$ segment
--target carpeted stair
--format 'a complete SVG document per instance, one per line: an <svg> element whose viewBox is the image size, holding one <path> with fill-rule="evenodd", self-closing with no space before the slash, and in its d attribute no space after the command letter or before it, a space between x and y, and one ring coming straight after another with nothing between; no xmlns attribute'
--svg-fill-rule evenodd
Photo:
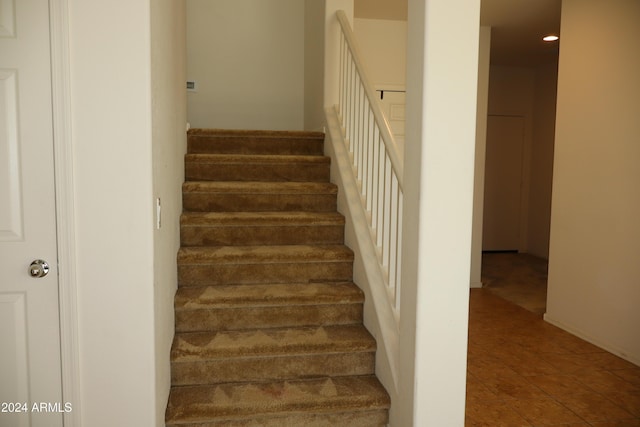
<svg viewBox="0 0 640 427"><path fill-rule="evenodd" d="M176 332L171 355L172 385L166 416L166 426L213 427L334 427L373 427L386 425L390 401L386 392L374 375L376 342L362 324L363 293L352 281L353 252L343 244L344 218L336 212L337 188L329 182L329 159L323 156L323 134L302 132L195 130L189 131L183 190L184 212L181 219L181 248L178 255L179 287L175 298Z"/></svg>

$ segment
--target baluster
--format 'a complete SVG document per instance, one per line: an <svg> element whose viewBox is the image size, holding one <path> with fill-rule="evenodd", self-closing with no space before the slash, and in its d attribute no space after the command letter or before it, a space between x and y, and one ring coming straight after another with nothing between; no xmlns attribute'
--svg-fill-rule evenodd
<svg viewBox="0 0 640 427"><path fill-rule="evenodd" d="M360 155L359 164L361 184L361 195L365 193L364 187L365 177L365 173L364 160L366 156L366 145L364 135L364 119L365 105L364 101L366 97L364 93L364 87L362 83L361 79L359 79L359 107L360 105L359 114L359 128L360 150L361 148Z"/></svg>
<svg viewBox="0 0 640 427"><path fill-rule="evenodd" d="M389 157L387 156L385 151L385 163L384 204L383 209L384 222L383 226L384 230L383 247L383 266L385 267L388 275L389 261L390 263L389 254L391 231L391 209L392 203L391 196L392 198L391 189L391 179L392 171Z"/></svg>
<svg viewBox="0 0 640 427"><path fill-rule="evenodd" d="M376 130L375 121L372 124L372 149L373 153L372 160L372 182L370 210L371 210L371 226L377 234L378 225L377 222L378 216L379 184L380 147L376 136L377 134ZM376 242L377 244L377 237Z"/></svg>
<svg viewBox="0 0 640 427"><path fill-rule="evenodd" d="M384 196L385 164L386 166L385 158L386 154L383 146L379 140L380 137L378 129L376 125L376 142L378 146L378 163L377 167L378 171L378 184L377 195L378 193L376 212L377 219L376 224L376 238L377 236L376 247L381 248L383 244L384 222Z"/></svg>
<svg viewBox="0 0 640 427"><path fill-rule="evenodd" d="M364 186L365 192L365 211L370 213L371 207L371 194L372 170L371 163L372 157L373 143L370 137L370 130L371 108L369 101L366 97L365 99L366 103L366 111L364 116L365 122L365 142L366 146L365 169L365 173L366 181Z"/></svg>
<svg viewBox="0 0 640 427"><path fill-rule="evenodd" d="M398 237L396 244L396 279L394 297L394 302L396 310L399 310L400 306L400 295L402 283L401 267L402 253L402 234L403 202L403 193L401 189L398 193L398 212L397 217L398 219L396 225L397 229L396 233Z"/></svg>
<svg viewBox="0 0 640 427"><path fill-rule="evenodd" d="M390 216L390 221L389 252L389 287L395 292L397 263L396 254L398 237L397 234L397 225L398 219L397 215L398 211L398 183L394 173L391 176L391 193Z"/></svg>
<svg viewBox="0 0 640 427"><path fill-rule="evenodd" d="M391 160L388 144L393 144L393 137L387 142L390 132L386 122L376 119L381 113L372 90L366 85L366 78L362 75L350 44L350 33L341 33L340 41L339 98L338 112L343 126L344 136L347 142L355 178L360 191L362 203L366 213L381 268L384 274L391 302L395 310L399 312L401 280L402 238L402 218L403 200L402 179ZM349 31L346 26L343 31Z"/></svg>
<svg viewBox="0 0 640 427"><path fill-rule="evenodd" d="M362 145L362 139L360 134L361 104L361 80L358 72L355 87L356 91L355 102L356 108L355 112L354 133L356 141L357 147L357 155L355 159L356 170L357 172L357 182L359 186L360 193L362 193L362 189L361 185L362 179L362 172L361 163L363 146Z"/></svg>
<svg viewBox="0 0 640 427"><path fill-rule="evenodd" d="M361 122L361 127L362 131L361 134L363 149L362 156L362 189L361 187L362 200L366 211L368 192L368 172L366 163L368 155L369 145L367 126L367 119L369 108L363 86L362 94L363 93L362 101Z"/></svg>
<svg viewBox="0 0 640 427"><path fill-rule="evenodd" d="M351 132L351 124L353 115L352 110L352 106L353 74L353 65L351 57L350 52L348 52L348 76L347 109L347 118L345 122L345 129L350 146L350 151L353 151L353 144Z"/></svg>
<svg viewBox="0 0 640 427"><path fill-rule="evenodd" d="M345 74L346 60L345 56L346 44L344 33L340 32L340 54L339 77L339 101L338 112L340 119L341 123L344 123L344 117L345 95Z"/></svg>

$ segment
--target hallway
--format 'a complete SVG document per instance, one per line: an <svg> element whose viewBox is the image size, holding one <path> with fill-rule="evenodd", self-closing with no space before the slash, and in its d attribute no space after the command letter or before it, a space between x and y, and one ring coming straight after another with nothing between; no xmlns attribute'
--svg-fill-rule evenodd
<svg viewBox="0 0 640 427"><path fill-rule="evenodd" d="M540 281L547 271L535 263L520 263L520 269L511 270L508 276L513 280L526 278L531 286L519 289L497 274L497 270L487 269L489 281L485 289L471 289L467 389L466 426L504 426L627 427L640 426L640 367L634 365L543 321L541 315L544 310L540 305ZM528 308L521 307L498 296L500 292ZM534 296L527 303L527 295Z"/></svg>

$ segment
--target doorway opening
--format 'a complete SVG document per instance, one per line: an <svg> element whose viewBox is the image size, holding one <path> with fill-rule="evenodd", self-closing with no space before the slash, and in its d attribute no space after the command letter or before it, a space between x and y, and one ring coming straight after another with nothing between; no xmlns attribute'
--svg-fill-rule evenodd
<svg viewBox="0 0 640 427"><path fill-rule="evenodd" d="M540 38L531 33L526 38L532 40L531 45L514 43L523 27L516 21L525 17L517 17L501 22L506 5L493 0L482 0L481 25L491 26L489 81L487 109L487 129L484 194L481 281L483 287L490 289L507 286L522 288L512 293L515 301L544 314L546 306L546 276L549 246L558 63L558 44L544 44ZM541 20L535 24L541 32L560 32L560 2L548 4L546 9L537 14ZM485 251L515 251L515 254L494 254ZM526 295L531 295L531 301L523 301ZM543 7L529 3L527 7ZM540 40L534 47L534 40ZM526 277L533 281L521 280Z"/></svg>

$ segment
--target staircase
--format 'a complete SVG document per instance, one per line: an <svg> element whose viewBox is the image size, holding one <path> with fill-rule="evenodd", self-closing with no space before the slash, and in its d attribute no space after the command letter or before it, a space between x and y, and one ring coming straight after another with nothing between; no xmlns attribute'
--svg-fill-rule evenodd
<svg viewBox="0 0 640 427"><path fill-rule="evenodd" d="M274 427L324 426L365 427L386 426L388 417L389 397L374 375L376 342L362 324L363 293L352 281L353 252L343 244L344 218L336 212L337 188L329 182L329 159L323 156L323 134L302 132L190 130L188 138L183 195L184 212L181 221L181 248L178 255L179 287L175 299L176 333L171 354L172 386L166 413L166 426L215 427L265 426Z"/></svg>

